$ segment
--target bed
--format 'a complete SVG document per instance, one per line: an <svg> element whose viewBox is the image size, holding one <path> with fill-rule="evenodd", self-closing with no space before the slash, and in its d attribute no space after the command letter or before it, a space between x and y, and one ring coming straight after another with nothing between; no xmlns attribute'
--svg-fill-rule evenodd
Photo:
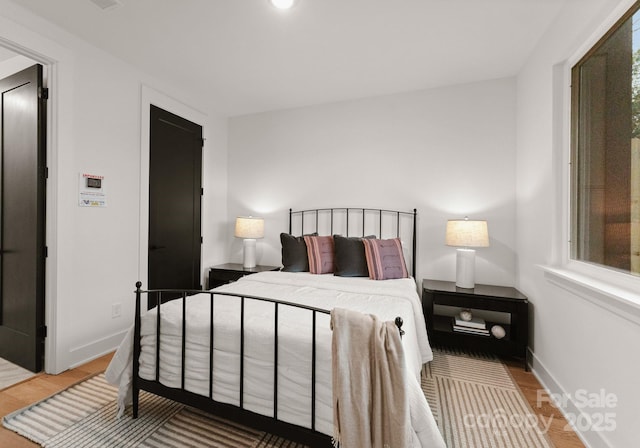
<svg viewBox="0 0 640 448"><path fill-rule="evenodd" d="M330 447L333 430L330 311L337 306L395 321L402 338L411 408L412 446L442 446L442 440L420 387L421 366L432 359L422 309L415 282L415 235L416 213L374 209L332 209L289 211L289 239L296 233L299 243L303 237L340 234L351 242L362 239L407 241L409 250L400 249L409 267L406 278L396 278L380 281L352 275L353 263L340 267L347 276L333 275L339 271L338 262L331 273L300 272L285 261L285 268L296 272L265 272L249 275L234 283L206 291L145 291L137 284L135 321L107 370L107 379L119 385L119 405L122 410L128 401L132 402L134 419L138 414L138 391L145 390L311 446ZM161 305L146 312L142 310L145 294Z"/></svg>

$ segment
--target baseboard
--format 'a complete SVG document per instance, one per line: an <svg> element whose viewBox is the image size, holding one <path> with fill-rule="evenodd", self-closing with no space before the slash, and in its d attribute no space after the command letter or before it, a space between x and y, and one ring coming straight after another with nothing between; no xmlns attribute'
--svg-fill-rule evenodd
<svg viewBox="0 0 640 448"><path fill-rule="evenodd" d="M124 330L81 346L73 348L69 350L69 360L70 362L69 369L73 369L89 362L111 352L115 351L121 343L125 336L128 330Z"/></svg>
<svg viewBox="0 0 640 448"><path fill-rule="evenodd" d="M578 427L575 422L587 421L591 421L591 416L584 413L576 404L574 400L574 393L567 392L531 350L529 350L529 356L531 371L546 391L553 397L562 397L565 406L561 406L555 402L556 406L565 417L574 431L585 445L587 448L611 448L612 446L601 431L593 431Z"/></svg>

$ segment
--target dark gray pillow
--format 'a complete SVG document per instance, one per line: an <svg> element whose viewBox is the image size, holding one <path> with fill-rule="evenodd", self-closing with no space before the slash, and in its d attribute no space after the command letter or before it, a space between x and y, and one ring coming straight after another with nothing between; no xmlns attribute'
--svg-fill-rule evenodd
<svg viewBox="0 0 640 448"><path fill-rule="evenodd" d="M293 272L309 272L309 264L306 244L302 236L296 237L286 233L281 233L280 235L282 250L282 262L283 266L282 271Z"/></svg>
<svg viewBox="0 0 640 448"><path fill-rule="evenodd" d="M360 237L345 237L338 235L334 235L335 265L334 275L348 277L368 277L369 273L367 265L364 246ZM375 238L375 236L367 236L364 238Z"/></svg>

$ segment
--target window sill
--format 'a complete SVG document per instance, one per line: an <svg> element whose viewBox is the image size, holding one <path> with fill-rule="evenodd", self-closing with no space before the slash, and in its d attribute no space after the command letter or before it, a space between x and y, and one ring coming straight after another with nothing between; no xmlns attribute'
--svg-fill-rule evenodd
<svg viewBox="0 0 640 448"><path fill-rule="evenodd" d="M550 266L541 266L544 272L544 276L549 282L597 305L640 326L640 294L634 291L613 285L606 282L594 279L590 277L565 268L554 267Z"/></svg>

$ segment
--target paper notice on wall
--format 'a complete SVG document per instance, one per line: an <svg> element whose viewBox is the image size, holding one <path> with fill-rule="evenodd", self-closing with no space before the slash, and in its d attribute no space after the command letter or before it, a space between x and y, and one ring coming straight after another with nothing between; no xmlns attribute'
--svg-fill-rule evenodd
<svg viewBox="0 0 640 448"><path fill-rule="evenodd" d="M107 199L105 187L105 176L82 173L79 174L79 206L84 207L107 207Z"/></svg>

